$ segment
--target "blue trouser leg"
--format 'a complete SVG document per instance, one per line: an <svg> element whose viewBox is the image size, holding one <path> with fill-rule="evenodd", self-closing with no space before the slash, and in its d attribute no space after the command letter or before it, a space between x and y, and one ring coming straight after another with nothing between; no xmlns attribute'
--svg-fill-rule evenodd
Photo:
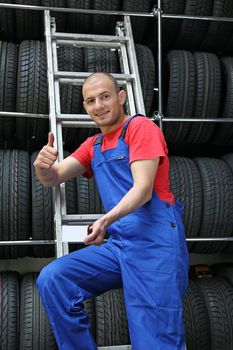
<svg viewBox="0 0 233 350"><path fill-rule="evenodd" d="M185 336L182 313L182 309L183 299L187 290L188 282L188 253L184 237L184 228L176 209L171 211L168 223L158 222L154 225L153 231L149 228L149 223L145 223L141 229L142 235L151 234L147 241L124 241L123 250L124 250L123 257L120 261L128 322L132 347L133 350L155 349L156 350L184 350L185 346ZM170 225L169 220L177 225ZM129 233L130 227L130 222L127 228Z"/></svg>
<svg viewBox="0 0 233 350"><path fill-rule="evenodd" d="M97 350L96 345L90 333L90 329L87 315L83 310L83 306L82 302L87 298L94 297L109 289L121 287L122 283L120 270L118 260L111 250L107 248L108 243L101 246L92 246L76 251L61 258L55 260L42 270L37 280L37 285L44 305L49 317L50 321L59 349L66 350Z"/></svg>
<svg viewBox="0 0 233 350"><path fill-rule="evenodd" d="M127 301L126 306L127 316L132 347L133 350L155 349L156 350L184 350L185 346L185 338L182 314L182 297L179 285L179 279L183 279L181 274L178 278L176 271L167 273L156 270L142 270L136 266L125 265L122 269L122 274L125 300ZM158 255L158 261L164 259ZM164 257L166 261L168 256Z"/></svg>

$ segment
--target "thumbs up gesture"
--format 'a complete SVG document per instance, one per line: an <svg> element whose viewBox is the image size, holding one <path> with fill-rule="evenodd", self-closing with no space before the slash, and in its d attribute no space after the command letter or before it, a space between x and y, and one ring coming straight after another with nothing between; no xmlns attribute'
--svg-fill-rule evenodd
<svg viewBox="0 0 233 350"><path fill-rule="evenodd" d="M50 147L53 147L54 141L54 134L51 132L49 132L48 137L48 144L46 144Z"/></svg>
<svg viewBox="0 0 233 350"><path fill-rule="evenodd" d="M54 143L54 136L52 132L49 132L48 137L48 141L47 145L44 146L39 153L34 163L35 168L38 169L47 169L51 168L57 159L58 153L56 149L55 149L53 145Z"/></svg>

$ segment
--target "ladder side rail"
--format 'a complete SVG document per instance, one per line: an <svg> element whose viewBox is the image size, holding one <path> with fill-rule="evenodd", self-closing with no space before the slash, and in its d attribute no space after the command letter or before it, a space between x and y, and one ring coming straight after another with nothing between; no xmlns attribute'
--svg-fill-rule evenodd
<svg viewBox="0 0 233 350"><path fill-rule="evenodd" d="M56 117L55 94L54 80L53 78L54 74L53 67L52 41L51 38L51 27L50 14L49 10L45 10L44 14L45 36L46 42L47 68L48 87L49 107L49 114L50 128L54 135L54 148L58 149L57 124ZM61 218L61 206L60 189L57 185L53 190L54 208L54 224L55 228L56 252L56 256L59 257L63 255L61 241L62 233L61 229L62 225Z"/></svg>
<svg viewBox="0 0 233 350"><path fill-rule="evenodd" d="M158 77L158 112L160 116L161 116L159 125L162 131L163 129L163 103L162 84L162 17L161 0L158 0L157 19L157 28L158 32L157 36L158 42L158 49L157 53L158 63L157 69Z"/></svg>
<svg viewBox="0 0 233 350"><path fill-rule="evenodd" d="M141 113L145 115L145 109L142 90L141 85L138 67L137 60L134 43L133 35L130 18L129 16L124 16L124 26L126 31L125 34L130 38L127 42L127 49L130 68L134 75L133 86L135 102L137 113Z"/></svg>
<svg viewBox="0 0 233 350"><path fill-rule="evenodd" d="M127 100L126 103L127 113L131 115L132 115L136 114L136 110L134 100L134 96L132 87L132 83L128 81L126 81ZM130 75L130 71L128 61L128 57L126 49L126 45L123 43L121 43L120 50L118 50L118 51L120 62L121 72L122 70L124 75L125 74ZM117 31L119 36L123 36L124 35L122 27L121 29L119 25L117 27Z"/></svg>
<svg viewBox="0 0 233 350"><path fill-rule="evenodd" d="M55 96L56 121L57 133L57 140L58 160L59 162L64 159L63 144L62 126L61 122L57 120L57 115L61 114L60 91L60 87L59 80L55 78L54 82ZM61 250L63 255L68 254L69 250L67 242L62 242L62 219L59 218L59 235L57 235L56 240L57 253L61 254ZM60 215L63 215L67 213L66 204L65 182L57 186L60 193ZM57 47L56 41L52 41L52 45L53 65L54 71L58 71Z"/></svg>
<svg viewBox="0 0 233 350"><path fill-rule="evenodd" d="M127 94L127 99L126 103L129 110L128 114L133 115L137 114L136 113L136 108L135 104L133 88L132 83L133 85L133 79L130 80L132 81L126 81L126 85L125 83ZM122 69L126 74L130 74L130 73L127 54L126 47L123 43L121 46L120 55L121 59L120 60Z"/></svg>

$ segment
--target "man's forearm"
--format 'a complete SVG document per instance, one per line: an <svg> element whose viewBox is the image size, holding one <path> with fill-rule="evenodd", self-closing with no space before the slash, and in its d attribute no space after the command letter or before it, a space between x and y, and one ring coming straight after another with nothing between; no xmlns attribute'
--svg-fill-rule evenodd
<svg viewBox="0 0 233 350"><path fill-rule="evenodd" d="M111 224L115 221L139 208L140 207L150 200L152 196L152 192L151 189L139 187L140 186L133 186L129 191L121 200L117 205L102 217L102 220L105 220L108 227Z"/></svg>

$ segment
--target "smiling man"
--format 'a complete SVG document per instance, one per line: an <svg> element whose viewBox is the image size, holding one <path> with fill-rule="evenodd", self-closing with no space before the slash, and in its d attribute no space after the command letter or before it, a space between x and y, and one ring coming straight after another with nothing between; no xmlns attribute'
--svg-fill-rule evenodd
<svg viewBox="0 0 233 350"><path fill-rule="evenodd" d="M86 80L83 86L84 106L87 112L100 128L102 133L88 138L71 156L57 163L57 151L53 146L53 134L49 134L48 143L39 153L34 164L38 178L46 186L54 186L71 178L82 175L90 178L94 175L106 213L91 225L89 234L85 240L86 247L55 260L41 271L37 284L59 347L64 350L93 350L97 348L90 331L87 316L83 309L83 300L96 296L110 289L123 287L131 342L133 350L183 350L185 346L185 337L182 316L182 302L187 289L188 279L188 256L183 225L181 217L182 206L175 199L169 188L169 163L166 144L162 132L152 121L141 115L129 116L124 113L125 91L121 90L113 77L106 73L93 73ZM107 230L110 235L108 241L102 245Z"/></svg>

